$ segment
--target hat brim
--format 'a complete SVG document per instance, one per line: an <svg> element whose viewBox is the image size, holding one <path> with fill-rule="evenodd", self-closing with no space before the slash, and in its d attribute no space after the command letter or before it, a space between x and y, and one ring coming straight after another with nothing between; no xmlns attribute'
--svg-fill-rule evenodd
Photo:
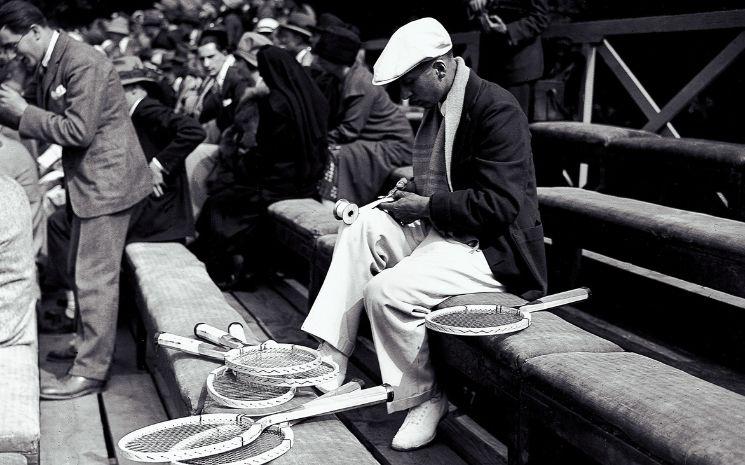
<svg viewBox="0 0 745 465"><path fill-rule="evenodd" d="M428 60L432 60L434 58L425 57L420 61L416 63L412 66L397 76L381 80L377 80L373 74L372 84L378 86L389 84L401 78L421 64Z"/></svg>
<svg viewBox="0 0 745 465"><path fill-rule="evenodd" d="M136 77L120 79L122 86L126 86L141 83L148 83L157 85L157 81L153 78L147 77L141 76L143 77Z"/></svg>
<svg viewBox="0 0 745 465"><path fill-rule="evenodd" d="M248 53L242 51L236 50L233 54L239 57L245 61L250 65L255 68L259 68L258 67L257 55Z"/></svg>
<svg viewBox="0 0 745 465"><path fill-rule="evenodd" d="M309 38L313 36L313 33L310 31L294 25L286 24L280 24L279 27L280 28L291 30L300 34L304 35Z"/></svg>

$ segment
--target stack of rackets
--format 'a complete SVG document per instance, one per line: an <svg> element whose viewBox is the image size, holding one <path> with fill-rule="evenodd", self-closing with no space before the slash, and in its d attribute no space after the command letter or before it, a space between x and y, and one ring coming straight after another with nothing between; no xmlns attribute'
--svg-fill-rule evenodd
<svg viewBox="0 0 745 465"><path fill-rule="evenodd" d="M287 410L297 406L297 402L292 403L298 388L314 386L333 379L338 375L338 366L332 361L322 359L318 351L304 346L269 341L252 345L247 343L241 325L231 325L232 334L203 323L195 326L194 334L209 343L168 333L158 333L155 338L157 346L166 347L222 361L224 365L212 371L206 381L208 393L213 400L226 407L243 409L242 413L255 416Z"/></svg>
<svg viewBox="0 0 745 465"><path fill-rule="evenodd" d="M255 420L243 414L216 413L186 417L154 424L129 433L119 441L118 446L124 456L131 460L142 462L170 462L174 464L207 465L260 465L285 454L293 445L294 437L290 427L305 418L335 413L393 400L391 386L383 385L365 389L345 389L345 385L337 389L292 410L263 417Z"/></svg>
<svg viewBox="0 0 745 465"><path fill-rule="evenodd" d="M308 417L339 412L392 400L392 389L386 385L361 390L361 381L352 381L313 400L301 400L295 397L296 389L318 384L334 378L338 373L338 365L322 359L317 351L303 346L276 343L272 341L250 345L239 323L230 324L229 333L200 322L195 328L195 335L211 344L194 339L166 333L158 333L155 338L157 345L223 361L225 365L214 370L208 375L207 384L209 395L223 406L243 409L238 413L215 413L176 419L148 426L132 432L122 438L118 445L124 456L132 460L143 462L169 462L177 464L259 465L274 459L287 452L292 446L294 437L290 426Z"/></svg>

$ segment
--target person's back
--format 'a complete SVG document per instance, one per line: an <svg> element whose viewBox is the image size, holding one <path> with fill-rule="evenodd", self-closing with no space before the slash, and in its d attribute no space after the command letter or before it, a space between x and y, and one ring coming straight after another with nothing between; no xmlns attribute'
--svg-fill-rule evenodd
<svg viewBox="0 0 745 465"><path fill-rule="evenodd" d="M33 342L33 316L35 297L34 284L35 274L31 227L31 214L28 201L24 192L19 184L7 176L0 174L0 218L0 290L0 347Z"/></svg>
<svg viewBox="0 0 745 465"><path fill-rule="evenodd" d="M45 228L45 217L42 205L42 196L39 186L39 175L36 162L26 148L20 143L0 134L0 173L5 174L19 183L26 193L31 209L34 244L34 252L38 254L44 242Z"/></svg>
<svg viewBox="0 0 745 465"><path fill-rule="evenodd" d="M396 141L410 145L413 141L413 133L410 124L401 110L391 99L384 88L372 85L372 74L364 64L356 63L351 68L345 79L342 95L343 100L361 98L365 96L372 96L369 114L365 123L356 134L346 132L343 123L329 131L329 142L343 143L352 142L356 140L379 141L383 140ZM342 101L342 114L345 109L345 102Z"/></svg>

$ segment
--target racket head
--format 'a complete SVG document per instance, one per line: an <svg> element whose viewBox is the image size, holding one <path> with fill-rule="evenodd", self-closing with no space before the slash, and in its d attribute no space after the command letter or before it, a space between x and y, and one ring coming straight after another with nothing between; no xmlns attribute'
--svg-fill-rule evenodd
<svg viewBox="0 0 745 465"><path fill-rule="evenodd" d="M249 346L231 350L225 357L225 364L234 371L259 376L278 377L307 371L319 366L322 362L320 355L317 350L298 345L288 344L280 344L273 341L269 341L257 346Z"/></svg>
<svg viewBox="0 0 745 465"><path fill-rule="evenodd" d="M242 376L226 367L220 367L209 373L206 384L209 395L214 400L224 406L233 408L250 409L264 409L283 404L291 400L295 394L295 387L272 385L264 383L255 383L250 378Z"/></svg>
<svg viewBox="0 0 745 465"><path fill-rule="evenodd" d="M179 454L174 455L173 448L188 440L192 441L199 437L205 442L209 442L208 438L217 443L221 443L230 438L238 436L249 429L253 423L251 419L243 415L229 414L209 414L185 417L157 423L131 432L120 439L118 446L124 456L128 459L143 462L166 462L179 458L192 458L183 456L183 451Z"/></svg>
<svg viewBox="0 0 745 465"><path fill-rule="evenodd" d="M338 375L339 371L338 364L330 360L322 360L320 365L304 372L288 374L281 376L257 376L250 374L242 373L238 373L238 378L249 383L264 384L272 386L291 387L296 388L314 386L332 380Z"/></svg>
<svg viewBox="0 0 745 465"><path fill-rule="evenodd" d="M476 336L506 334L522 330L528 327L531 322L530 314L519 309L497 305L460 305L433 311L425 316L425 326L432 330L453 335Z"/></svg>
<svg viewBox="0 0 745 465"><path fill-rule="evenodd" d="M171 462L176 465L261 465L277 458L287 452L292 446L294 442L294 436L290 427L278 427L274 426L266 429L262 432L256 440L242 447L229 451L214 455L179 461Z"/></svg>

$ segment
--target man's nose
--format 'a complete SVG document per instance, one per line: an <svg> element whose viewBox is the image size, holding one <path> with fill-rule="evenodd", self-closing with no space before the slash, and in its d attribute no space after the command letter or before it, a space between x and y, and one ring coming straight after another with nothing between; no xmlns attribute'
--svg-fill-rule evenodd
<svg viewBox="0 0 745 465"><path fill-rule="evenodd" d="M411 97L412 93L407 87L401 86L400 91L400 98L403 99L408 99Z"/></svg>

